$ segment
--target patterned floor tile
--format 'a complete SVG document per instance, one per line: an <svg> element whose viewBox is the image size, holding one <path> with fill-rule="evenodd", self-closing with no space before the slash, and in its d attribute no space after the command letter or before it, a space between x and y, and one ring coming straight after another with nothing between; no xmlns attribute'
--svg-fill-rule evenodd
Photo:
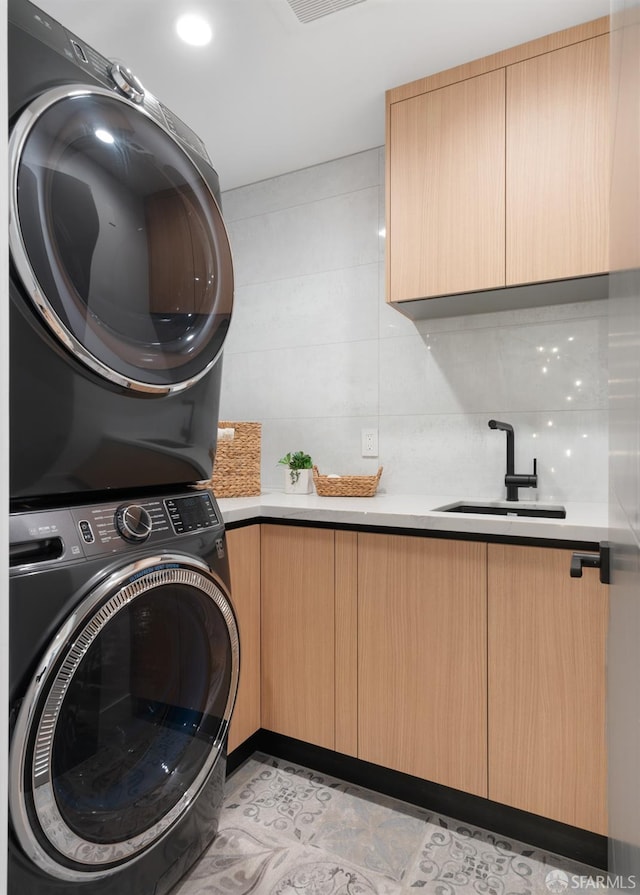
<svg viewBox="0 0 640 895"><path fill-rule="evenodd" d="M352 864L311 846L300 846L262 834L259 838L244 830L226 829L221 832L207 852L192 871L173 892L172 895L400 895L400 889L388 879L377 874L363 871Z"/></svg>
<svg viewBox="0 0 640 895"><path fill-rule="evenodd" d="M555 869L568 873L589 874L590 868L571 861L447 818L437 817L428 826L428 832L416 863L407 876L405 892L420 890L427 895L539 895L549 895L548 874Z"/></svg>
<svg viewBox="0 0 640 895"><path fill-rule="evenodd" d="M547 895L569 887L571 874L596 877L599 871L491 833L429 812L296 765L256 753L230 776L217 839L171 895L402 895Z"/></svg>
<svg viewBox="0 0 640 895"><path fill-rule="evenodd" d="M253 825L291 838L300 843L310 843L352 863L364 870L382 873L397 881L402 880L424 837L425 823L430 815L426 811L351 785L332 777L318 774L293 763L276 760L268 756L255 755L229 793L220 826L233 825L250 830Z"/></svg>
<svg viewBox="0 0 640 895"><path fill-rule="evenodd" d="M255 836L245 830L228 828L221 831L200 860L174 891L172 895L240 895L265 892L266 878L271 871L275 872L288 856L288 843L268 835Z"/></svg>
<svg viewBox="0 0 640 895"><path fill-rule="evenodd" d="M312 834L312 828L325 811L340 784L336 780L325 785L325 778L314 772L296 765L264 756L255 756L257 764L252 773L244 776L236 787L231 790L225 802L221 819L221 827L234 826L249 829L254 826L287 837L298 842L306 842Z"/></svg>
<svg viewBox="0 0 640 895"><path fill-rule="evenodd" d="M271 885L265 891L265 895L400 895L400 887L387 878L370 871L365 871L349 862L326 853L319 849L307 846L307 848L293 849L290 855L288 865L284 864Z"/></svg>
<svg viewBox="0 0 640 895"><path fill-rule="evenodd" d="M230 828L220 831L201 859L171 895L250 895L261 895L267 891L268 879L289 857L289 843L263 833L258 837L246 831Z"/></svg>
<svg viewBox="0 0 640 895"><path fill-rule="evenodd" d="M318 820L309 841L318 847L350 861L362 869L375 871L397 881L401 881L412 864L424 839L428 813L354 787L349 787L342 791L338 790L322 815Z"/></svg>
<svg viewBox="0 0 640 895"><path fill-rule="evenodd" d="M254 776L262 770L266 757L257 752L246 760L240 765L227 777L226 784L226 792L228 796L240 788Z"/></svg>

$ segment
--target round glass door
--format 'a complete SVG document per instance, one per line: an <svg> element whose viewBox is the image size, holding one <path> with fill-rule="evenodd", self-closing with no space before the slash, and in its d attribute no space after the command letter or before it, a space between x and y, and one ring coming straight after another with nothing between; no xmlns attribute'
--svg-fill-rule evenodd
<svg viewBox="0 0 640 895"><path fill-rule="evenodd" d="M11 816L23 847L53 876L70 880L110 873L151 845L188 810L222 751L237 688L239 647L237 629L231 606L215 579L193 560L179 559L144 570L130 568L104 584L85 600L57 637L21 708L12 746L12 779L21 781L11 797Z"/></svg>
<svg viewBox="0 0 640 895"><path fill-rule="evenodd" d="M26 108L12 130L9 149L11 170L10 245L12 260L30 299L50 330L75 356L100 375L124 387L151 393L183 390L207 372L219 354L228 329L233 302L233 275L230 248L222 217L210 184L176 139L144 111L105 89L64 87L46 93Z"/></svg>

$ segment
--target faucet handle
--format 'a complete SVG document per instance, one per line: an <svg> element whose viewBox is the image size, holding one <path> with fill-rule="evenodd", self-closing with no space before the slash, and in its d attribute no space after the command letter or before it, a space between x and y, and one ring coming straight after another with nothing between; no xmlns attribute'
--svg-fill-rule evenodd
<svg viewBox="0 0 640 895"><path fill-rule="evenodd" d="M533 458L533 470L532 474L509 474L505 476L505 484L520 487L537 487L537 458Z"/></svg>

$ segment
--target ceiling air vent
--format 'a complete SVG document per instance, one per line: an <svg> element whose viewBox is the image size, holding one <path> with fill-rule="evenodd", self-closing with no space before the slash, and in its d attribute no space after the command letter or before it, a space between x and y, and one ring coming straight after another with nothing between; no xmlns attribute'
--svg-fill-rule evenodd
<svg viewBox="0 0 640 895"><path fill-rule="evenodd" d="M305 24L359 3L365 2L365 0L286 0L301 23Z"/></svg>

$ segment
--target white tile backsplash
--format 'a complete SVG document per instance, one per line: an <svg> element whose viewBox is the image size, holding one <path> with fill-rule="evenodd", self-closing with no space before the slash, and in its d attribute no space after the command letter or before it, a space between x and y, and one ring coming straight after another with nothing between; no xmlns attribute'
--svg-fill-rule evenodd
<svg viewBox="0 0 640 895"><path fill-rule="evenodd" d="M223 391L221 397L221 418L261 421L288 418L351 416L376 416L378 409L378 386L377 381L378 341L362 341L232 354L225 358Z"/></svg>
<svg viewBox="0 0 640 895"><path fill-rule="evenodd" d="M373 187L331 198L296 206L262 216L247 218L230 224L228 229L233 253L237 285L264 282L323 271L357 266L378 261L378 187Z"/></svg>
<svg viewBox="0 0 640 895"><path fill-rule="evenodd" d="M242 286L237 289L229 335L225 347L225 354L366 340L378 340L378 263L374 263L262 283Z"/></svg>
<svg viewBox="0 0 640 895"><path fill-rule="evenodd" d="M381 489L390 493L449 494L472 498L504 497L505 436L486 426L492 416L512 423L516 431L516 471L529 472L534 455L538 458L540 500L606 502L608 485L607 302L597 301L414 322L384 303L384 261L384 149L376 149L229 192L222 197L234 255L237 287L234 314L225 353L221 417L262 421L263 488L282 487L278 458L291 449L310 452L322 472L369 474L384 465ZM366 426L379 428L380 458L360 457L360 432ZM521 499L537 496L523 489Z"/></svg>
<svg viewBox="0 0 640 895"><path fill-rule="evenodd" d="M384 155L384 149L377 148L342 158L225 192L222 205L225 221L229 223L244 218L259 216L343 194L378 186L380 182L380 157Z"/></svg>
<svg viewBox="0 0 640 895"><path fill-rule="evenodd" d="M480 330L445 332L380 340L380 414L414 413L483 412L493 415L518 411L524 408L534 411L551 410L605 409L607 404L606 339L606 320L598 318L540 325L506 326ZM412 383L412 389L405 388L407 381Z"/></svg>
<svg viewBox="0 0 640 895"><path fill-rule="evenodd" d="M388 493L443 494L458 495L462 498L482 495L499 473L499 465L492 462L485 445L484 419L476 415L450 414L381 416L379 434L381 458L384 462L384 487Z"/></svg>
<svg viewBox="0 0 640 895"><path fill-rule="evenodd" d="M377 471L379 463L377 458L359 458L361 429L378 426L377 416L367 417L346 417L298 418L271 420L263 426L262 449L262 486L266 489L283 489L283 467L276 462L288 452L300 450L310 454L321 475L336 474L372 475Z"/></svg>
<svg viewBox="0 0 640 895"><path fill-rule="evenodd" d="M385 466L384 485L388 493L445 494L462 499L505 500L506 435L489 429L485 414L429 414L380 417L380 453ZM565 412L557 414L513 413L508 417L516 432L516 473L531 473L533 457L538 460L538 489L520 489L520 500L536 499L548 502L607 502L607 436L605 411Z"/></svg>

